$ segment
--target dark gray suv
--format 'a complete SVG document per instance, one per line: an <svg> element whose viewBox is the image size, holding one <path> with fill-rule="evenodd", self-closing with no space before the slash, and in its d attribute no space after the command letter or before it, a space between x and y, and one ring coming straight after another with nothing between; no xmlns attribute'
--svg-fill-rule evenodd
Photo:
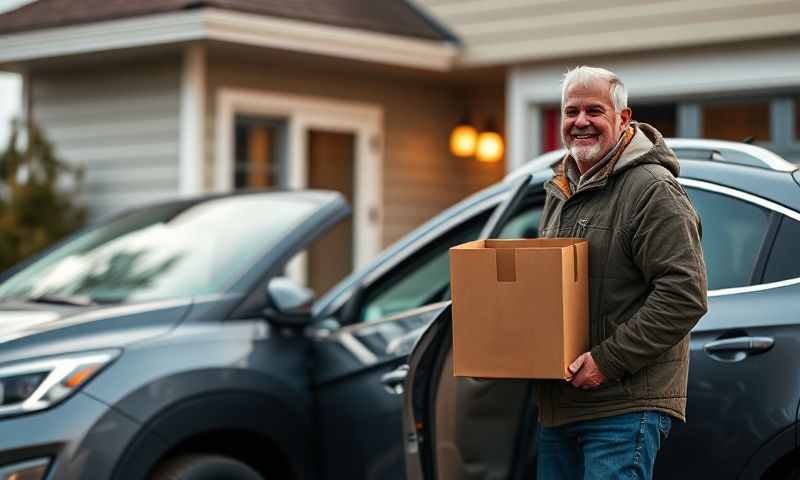
<svg viewBox="0 0 800 480"><path fill-rule="evenodd" d="M443 212L338 284L309 308L309 293L282 277L287 262L349 213L342 196L329 192L256 192L172 202L136 210L86 230L3 274L0 294L0 479L205 479L327 478L392 479L415 478L527 478L535 452L530 419L535 417L526 382L472 382L447 376L448 247L481 236L522 237L535 235L545 182L557 153L532 162L521 171ZM687 426L676 426L658 464L659 474L753 478L767 471L783 475L793 465L800 384L791 374L800 360L796 352L800 278L800 188L794 166L762 149L741 144L669 140L682 159L683 182L701 214L711 285L711 310L694 332ZM533 172L533 179L520 187L518 176Z"/></svg>

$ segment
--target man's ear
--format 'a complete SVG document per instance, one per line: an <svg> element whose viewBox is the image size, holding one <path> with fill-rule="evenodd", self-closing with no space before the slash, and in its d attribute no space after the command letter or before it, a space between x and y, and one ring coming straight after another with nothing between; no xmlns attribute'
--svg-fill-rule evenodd
<svg viewBox="0 0 800 480"><path fill-rule="evenodd" d="M632 111L630 107L627 107L621 111L620 114L623 129L627 127L629 124L631 120L632 116Z"/></svg>

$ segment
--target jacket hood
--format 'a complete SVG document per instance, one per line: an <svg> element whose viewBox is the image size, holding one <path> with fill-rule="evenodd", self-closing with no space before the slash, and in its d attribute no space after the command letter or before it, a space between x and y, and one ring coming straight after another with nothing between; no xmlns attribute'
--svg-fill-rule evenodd
<svg viewBox="0 0 800 480"><path fill-rule="evenodd" d="M617 174L635 166L643 164L660 164L676 177L679 175L679 163L675 154L665 143L663 137L660 132L648 124L644 123L633 122L631 124L635 130L634 136L617 161L614 166L611 175Z"/></svg>

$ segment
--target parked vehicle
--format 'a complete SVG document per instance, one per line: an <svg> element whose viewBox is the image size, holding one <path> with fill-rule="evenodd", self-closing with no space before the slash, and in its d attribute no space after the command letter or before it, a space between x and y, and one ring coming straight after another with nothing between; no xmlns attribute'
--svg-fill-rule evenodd
<svg viewBox="0 0 800 480"><path fill-rule="evenodd" d="M382 479L431 478L530 478L535 448L530 430L536 409L527 409L528 382L457 380L446 373L449 281L447 248L482 236L535 237L544 184L552 173L533 162L509 178L466 199L415 230L325 294L308 310L309 293L282 276L286 262L349 212L343 197L331 192L264 192L205 197L138 209L84 231L4 274L0 288L0 476L26 471L31 479L199 479L211 474L238 479L279 478ZM710 312L694 331L687 426L676 426L656 468L670 475L758 476L768 468L779 469L793 459L800 385L788 374L797 365L799 262L800 177L794 166L757 147L703 142L686 147L670 141L682 158L683 182L701 214L712 291Z"/></svg>
<svg viewBox="0 0 800 480"><path fill-rule="evenodd" d="M800 366L797 347L800 340L800 195L797 167L764 155L753 147L737 149L738 145L693 141L694 145L671 143L681 159L681 182L699 213L703 227L703 245L709 281L709 311L692 331L687 423L676 423L656 462L655 478L797 478L800 473L797 438L800 382L785 374ZM404 425L407 455L408 479L492 478L535 479L535 441L536 407L532 397L533 382L517 380L482 381L452 377L451 311L448 304L427 330L411 354L409 364L397 371L405 372ZM510 177L517 183L507 182L507 197L481 232L481 238L503 237L518 218L535 218L541 208L542 187L551 174L520 171Z"/></svg>

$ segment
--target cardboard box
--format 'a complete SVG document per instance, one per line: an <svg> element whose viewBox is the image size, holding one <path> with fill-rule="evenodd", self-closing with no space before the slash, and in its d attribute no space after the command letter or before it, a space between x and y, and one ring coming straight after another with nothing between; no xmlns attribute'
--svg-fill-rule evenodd
<svg viewBox="0 0 800 480"><path fill-rule="evenodd" d="M457 377L563 379L569 376L567 366L588 349L588 244L586 240L574 238L552 238L548 239L479 240L452 247L450 251L453 327L453 352L454 372Z"/></svg>

